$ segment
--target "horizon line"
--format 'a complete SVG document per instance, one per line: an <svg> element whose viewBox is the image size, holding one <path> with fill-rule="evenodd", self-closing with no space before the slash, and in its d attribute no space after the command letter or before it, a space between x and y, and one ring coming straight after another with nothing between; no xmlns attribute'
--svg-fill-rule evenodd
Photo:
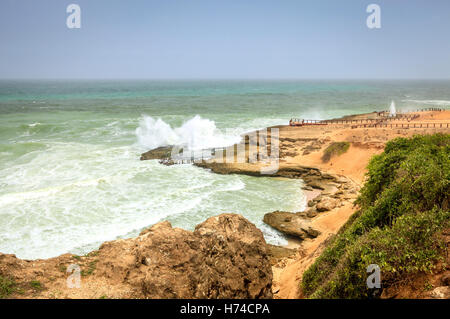
<svg viewBox="0 0 450 319"><path fill-rule="evenodd" d="M166 78L163 77L159 78L154 78L150 77L146 78L118 77L117 78L111 77L109 78L93 77L88 78L78 77L69 78L61 77L48 78L44 77L41 78L37 77L26 77L8 78L0 78L0 81L75 81L115 81L119 80L150 81L326 81L330 80L341 81L349 81L353 80L362 81L426 81L446 81L450 80L450 77L444 78L426 78L428 77L420 78L383 78L379 77L375 78L351 77L347 78L343 77L342 78L338 77L308 78L281 77L265 78L241 77L243 78L235 77L227 77L219 78L221 77L187 78L182 77Z"/></svg>

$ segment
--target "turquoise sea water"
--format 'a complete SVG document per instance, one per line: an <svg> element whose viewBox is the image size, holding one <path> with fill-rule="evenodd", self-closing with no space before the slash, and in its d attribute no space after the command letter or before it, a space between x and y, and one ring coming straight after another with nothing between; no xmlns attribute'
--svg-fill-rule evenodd
<svg viewBox="0 0 450 319"><path fill-rule="evenodd" d="M190 229L208 217L225 212L241 213L262 229L268 242L285 244L285 238L262 223L264 213L278 209L293 211L301 210L305 204L300 181L232 175L228 176L217 175L190 165L163 166L154 161L139 161L139 154L151 148L167 144L187 143L194 148L228 145L238 141L240 133L267 126L287 123L291 117L322 119L388 108L393 99L400 110L435 106L450 107L450 81L168 81L0 81L0 252L17 254L21 258L45 258L68 252L82 254L98 247L103 241L136 235L143 228L162 220L169 220L174 226Z"/></svg>

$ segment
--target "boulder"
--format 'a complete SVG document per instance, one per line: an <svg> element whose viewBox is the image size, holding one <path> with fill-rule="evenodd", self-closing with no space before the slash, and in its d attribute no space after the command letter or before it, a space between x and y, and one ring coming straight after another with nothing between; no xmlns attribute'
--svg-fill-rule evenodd
<svg viewBox="0 0 450 319"><path fill-rule="evenodd" d="M316 209L314 208L316 207L311 207L313 208L310 208L305 211L306 215L308 218L312 218L318 215L318 213Z"/></svg>
<svg viewBox="0 0 450 319"><path fill-rule="evenodd" d="M131 252L134 258L134 265L129 265L123 279L130 282L134 286L141 289L139 297L154 298L271 298L272 272L266 245L262 232L242 216L234 214L223 214L208 219L196 227L194 232L176 228L172 228L169 222L158 223L149 229L143 231L136 240L140 242Z"/></svg>
<svg viewBox="0 0 450 319"><path fill-rule="evenodd" d="M450 286L450 273L447 273L443 275L441 279L442 284L445 286Z"/></svg>
<svg viewBox="0 0 450 319"><path fill-rule="evenodd" d="M296 237L302 239L309 238L313 238L317 237L320 233L316 230L311 227L311 223L305 216L289 212L275 211L264 215L263 221L274 228L285 234Z"/></svg>
<svg viewBox="0 0 450 319"><path fill-rule="evenodd" d="M431 298L436 299L450 299L450 287L448 286L442 286L434 289L430 292L428 296Z"/></svg>
<svg viewBox="0 0 450 319"><path fill-rule="evenodd" d="M308 184L308 186L312 187L314 189L324 190L325 189L324 182L318 179L311 180L309 179L305 179L305 180Z"/></svg>
<svg viewBox="0 0 450 319"><path fill-rule="evenodd" d="M317 211L320 212L329 211L333 209L337 206L338 200L331 198L327 197L323 197L321 201L317 203L316 208Z"/></svg>
<svg viewBox="0 0 450 319"><path fill-rule="evenodd" d="M171 157L172 148L174 148L171 146L164 146L153 149L141 154L140 160L151 160L156 159L160 160L167 159Z"/></svg>

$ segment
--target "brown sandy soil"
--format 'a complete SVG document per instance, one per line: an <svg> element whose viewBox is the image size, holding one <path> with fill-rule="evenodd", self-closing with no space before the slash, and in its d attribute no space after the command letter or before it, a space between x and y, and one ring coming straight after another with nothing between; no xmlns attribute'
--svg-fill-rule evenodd
<svg viewBox="0 0 450 319"><path fill-rule="evenodd" d="M312 221L313 227L322 233L317 238L311 239L307 239L302 242L297 242L297 247L304 253L297 259L289 258L283 267L272 267L274 275L273 282L273 290L276 298L285 299L294 299L299 298L301 294L299 289L303 273L314 261L320 254L325 246L324 242L337 232L354 212L354 207L348 203L345 205L332 211L321 214ZM295 247L292 244L287 247Z"/></svg>
<svg viewBox="0 0 450 319"><path fill-rule="evenodd" d="M450 121L449 116L449 112L447 109L446 111L440 112L431 112L433 111L425 112L420 112L416 113L420 115L419 120L425 120L440 121L448 123Z"/></svg>
<svg viewBox="0 0 450 319"><path fill-rule="evenodd" d="M407 129L395 128L350 128L351 124L347 125L338 125L294 127L284 126L279 127L280 133L281 146L285 152L292 153L297 151L297 155L284 157L281 161L287 164L298 164L308 166L316 167L325 172L335 174L347 176L359 184L363 183L365 173L368 162L373 155L382 153L385 143L390 140L397 137L408 137L418 134L431 134L439 132L449 132L450 128L411 128ZM446 110L439 112L418 112L419 118L410 121L404 120L391 121L396 124L429 123L439 122L440 123L450 123L450 110ZM351 143L350 149L345 153L340 156L332 158L329 162L324 163L321 159L324 149L333 142L338 142L345 141ZM283 142L283 140L290 139L304 139L305 137L314 141L306 143L302 141L295 143ZM370 118L371 113L367 114L354 116L347 116L346 119L353 119ZM305 150L310 154L304 154ZM317 145L318 149L314 149Z"/></svg>
<svg viewBox="0 0 450 319"><path fill-rule="evenodd" d="M363 184L363 180L367 164L373 155L382 153L383 149L382 145L371 146L373 147L351 144L348 151L340 156L334 157L327 163L323 163L321 159L322 153L320 152L315 152L306 156L300 155L297 157L292 159L292 161L301 163L304 165L317 167L322 171L333 174L342 175L350 178L358 184Z"/></svg>

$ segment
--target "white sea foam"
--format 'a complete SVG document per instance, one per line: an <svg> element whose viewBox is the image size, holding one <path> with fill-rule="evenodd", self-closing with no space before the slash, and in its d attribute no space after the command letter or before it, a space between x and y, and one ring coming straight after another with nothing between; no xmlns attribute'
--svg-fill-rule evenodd
<svg viewBox="0 0 450 319"><path fill-rule="evenodd" d="M392 101L390 107L390 116L391 116L395 117L396 115L396 108L395 103L396 102Z"/></svg>
<svg viewBox="0 0 450 319"><path fill-rule="evenodd" d="M39 141L44 147L37 147L9 164L0 166L0 251L28 259L52 257L67 252L81 254L97 248L102 242L121 237L136 236L142 228L167 219L176 227L191 229L208 217L222 213L232 212L241 214L262 229L267 241L273 243L284 243L283 236L265 226L261 219L264 213L278 209L298 211L303 204L300 181L283 181L243 176L227 176L217 175L191 165L164 166L152 161L141 162L138 156L142 149L136 144L136 134L141 141L155 146L163 144L184 143L196 148L225 145L238 142L241 133L265 125L264 119L250 120L224 134L217 129L214 121L195 116L179 127L172 127L161 120L143 117L137 131L132 126L136 119L124 121L113 119L102 120L100 125L94 122L91 129L78 133L78 139L61 141L54 137ZM30 120L25 125L37 122ZM110 143L116 139L121 143ZM151 148L140 143L145 148Z"/></svg>
<svg viewBox="0 0 450 319"><path fill-rule="evenodd" d="M97 248L102 242L121 237L136 236L141 229L168 218L174 226L190 229L210 216L228 212L240 213L261 228L270 243L283 243L283 236L263 226L262 217L265 212L280 209L297 211L302 204L302 193L297 181L284 182L276 180L260 179L244 176L227 176L217 175L191 165L164 166L154 162L141 162L137 157L139 150L134 146L107 147L100 145L71 142L50 142L45 150L38 150L20 163L0 169L0 251L31 259L52 257L67 252L81 254ZM268 192L275 184L275 190Z"/></svg>
<svg viewBox="0 0 450 319"><path fill-rule="evenodd" d="M422 100L404 99L406 100L402 100L402 102L410 102L418 104L432 105L443 106L450 106L450 101L448 100Z"/></svg>
<svg viewBox="0 0 450 319"><path fill-rule="evenodd" d="M0 196L0 206L10 204L14 202L21 202L36 199L42 199L43 197L52 196L65 191L75 188L95 186L103 182L105 182L105 178L100 178L96 179L82 181L79 181L69 184L52 187L49 187L26 192L10 193Z"/></svg>
<svg viewBox="0 0 450 319"><path fill-rule="evenodd" d="M189 149L196 150L217 147L222 147L231 145L240 141L240 136L237 134L224 134L217 129L215 122L208 119L204 119L197 115L185 122L179 127L173 128L161 119L155 119L149 116L143 116L140 122L140 126L136 130L139 145L149 149L153 149L161 146L174 145L186 145Z"/></svg>

